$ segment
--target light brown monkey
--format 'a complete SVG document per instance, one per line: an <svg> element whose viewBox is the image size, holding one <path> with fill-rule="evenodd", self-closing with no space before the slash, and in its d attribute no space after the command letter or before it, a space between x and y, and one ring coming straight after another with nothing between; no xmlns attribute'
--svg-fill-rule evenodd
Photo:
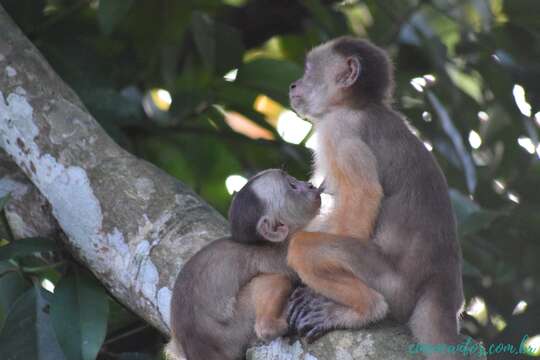
<svg viewBox="0 0 540 360"><path fill-rule="evenodd" d="M459 342L458 315L463 303L461 271L461 253L456 234L456 225L445 178L432 155L410 131L401 115L390 108L393 85L393 73L388 57L384 51L368 42L350 37L341 37L315 48L307 57L304 76L290 86L291 105L299 114L312 122L318 135L318 146L315 152L315 170L321 173L329 190L335 195L335 208L328 216L318 220L319 232L299 232L290 242L288 260L290 265L310 288L299 288L292 296L289 311L289 323L311 340L334 328L354 328L376 319L385 312L385 300L393 317L407 323L419 342L432 344L439 343L455 344ZM454 359L456 354L435 354L431 359Z"/></svg>
<svg viewBox="0 0 540 360"><path fill-rule="evenodd" d="M172 334L171 347L182 348L188 360L223 360L243 358L247 346L258 339L267 341L287 333L288 327L284 310L292 288L292 281L296 279L286 263L287 241L292 234L301 229L317 215L320 207L320 191L308 182L299 181L281 170L271 169L254 176L234 197L229 212L232 237L218 240L205 247L187 262L176 280L171 303L171 324Z"/></svg>

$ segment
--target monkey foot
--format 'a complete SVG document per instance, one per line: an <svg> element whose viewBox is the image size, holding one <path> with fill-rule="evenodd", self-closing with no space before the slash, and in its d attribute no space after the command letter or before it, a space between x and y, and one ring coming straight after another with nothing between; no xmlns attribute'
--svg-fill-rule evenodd
<svg viewBox="0 0 540 360"><path fill-rule="evenodd" d="M277 337L285 335L288 331L288 327L287 323L285 319L279 318L276 319L272 318L265 318L257 321L255 325L255 333L259 339L265 342L269 342Z"/></svg>
<svg viewBox="0 0 540 360"><path fill-rule="evenodd" d="M307 287L303 286L296 289L291 296L287 307L288 317L288 321L290 328L295 330L301 337L305 337L308 343L312 343L330 331L336 328L337 320L335 310L340 306L333 301L315 292Z"/></svg>

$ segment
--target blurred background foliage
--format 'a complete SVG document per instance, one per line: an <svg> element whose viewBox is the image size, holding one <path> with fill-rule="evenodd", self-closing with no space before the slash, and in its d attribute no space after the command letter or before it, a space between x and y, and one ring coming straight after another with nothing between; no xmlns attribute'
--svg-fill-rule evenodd
<svg viewBox="0 0 540 360"><path fill-rule="evenodd" d="M518 345L527 334L528 344L540 349L540 259L540 151L538 136L540 121L540 1L536 0L290 0L0 0L3 6L61 76L77 92L89 110L119 144L185 182L225 215L231 192L240 187L248 176L264 168L283 167L299 178L309 177L311 127L288 109L288 84L300 76L305 53L316 44L346 33L371 40L389 51L397 69L395 108L405 114L419 138L437 158L449 181L464 257L464 277L467 305L463 318L463 332L490 344L503 342ZM63 359L125 359L155 359L162 339L156 332L109 297L99 284L49 239L26 239L17 246L6 232L0 254L0 351L10 359ZM23 354L21 344L30 344ZM22 328L21 321L32 326ZM49 348L42 347L45 338Z"/></svg>

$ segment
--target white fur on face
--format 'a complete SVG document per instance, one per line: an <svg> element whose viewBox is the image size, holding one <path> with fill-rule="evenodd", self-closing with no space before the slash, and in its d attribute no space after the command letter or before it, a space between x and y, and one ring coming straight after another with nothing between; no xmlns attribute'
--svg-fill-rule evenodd
<svg viewBox="0 0 540 360"><path fill-rule="evenodd" d="M257 197L264 203L267 208L267 213L272 219L292 227L291 231L295 231L307 224L316 214L312 201L306 197L306 194L293 193L289 188L288 179L283 171L275 169L271 169L266 171L253 181L252 187Z"/></svg>
<svg viewBox="0 0 540 360"><path fill-rule="evenodd" d="M301 116L313 122L317 122L329 112L336 105L340 102L341 94L341 89L336 85L337 74L343 70L344 62L343 57L333 53L331 47L333 42L328 42L313 49L308 56L307 63L311 66L297 84L301 88L302 99L291 102L293 109Z"/></svg>
<svg viewBox="0 0 540 360"><path fill-rule="evenodd" d="M275 169L270 169L259 175L252 185L253 190L257 196L266 206L270 206L269 212L275 215L276 210L284 206L284 202L286 190L284 185L282 171Z"/></svg>

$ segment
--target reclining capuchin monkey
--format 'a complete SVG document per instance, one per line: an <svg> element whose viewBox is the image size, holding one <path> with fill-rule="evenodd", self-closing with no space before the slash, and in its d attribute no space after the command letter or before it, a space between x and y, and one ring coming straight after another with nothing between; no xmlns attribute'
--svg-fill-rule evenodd
<svg viewBox="0 0 540 360"><path fill-rule="evenodd" d="M171 342L167 349L169 358L180 359L177 349L181 347L188 360L230 360L243 358L248 346L258 340L268 341L285 334L288 328L284 309L296 275L288 268L286 258L289 237L304 227L318 214L321 203L319 190L309 183L297 180L281 170L270 169L256 175L234 196L229 212L229 219L231 226L231 237L218 240L205 247L189 260L178 275L173 292L171 304Z"/></svg>

